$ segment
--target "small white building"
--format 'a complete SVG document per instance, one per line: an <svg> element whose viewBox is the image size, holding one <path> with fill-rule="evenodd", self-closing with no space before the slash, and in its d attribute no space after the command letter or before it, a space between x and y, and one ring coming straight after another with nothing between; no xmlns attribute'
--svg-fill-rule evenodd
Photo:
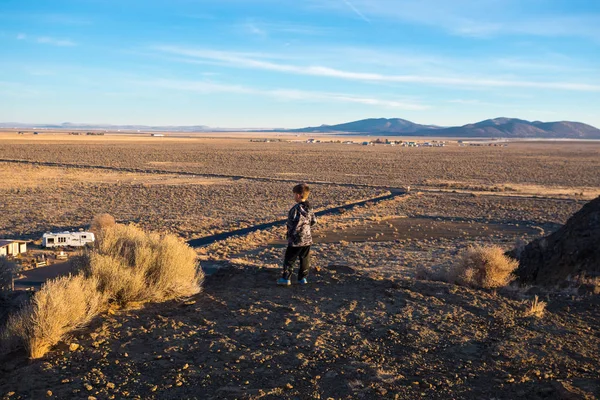
<svg viewBox="0 0 600 400"><path fill-rule="evenodd" d="M15 240L0 240L0 256L17 256L18 254L22 254L27 252L27 242L23 241Z"/></svg>
<svg viewBox="0 0 600 400"><path fill-rule="evenodd" d="M45 233L42 238L42 246L47 248L58 247L79 247L84 246L89 243L93 243L95 241L95 237L93 233L89 232L67 232L53 233Z"/></svg>

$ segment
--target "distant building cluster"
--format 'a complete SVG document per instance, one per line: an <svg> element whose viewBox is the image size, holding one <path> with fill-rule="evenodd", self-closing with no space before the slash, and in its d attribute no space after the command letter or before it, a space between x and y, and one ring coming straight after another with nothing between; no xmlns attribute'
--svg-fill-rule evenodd
<svg viewBox="0 0 600 400"><path fill-rule="evenodd" d="M279 142L290 142L312 144L337 144L352 145L375 146L395 146L415 148L424 147L430 148L445 147L450 143L458 144L459 147L472 146L481 147L485 146L500 147L506 147L509 145L505 142L491 141L468 141L460 140L456 141L436 140L394 140L377 138L377 139L365 141L343 140L335 140L333 139L327 140L312 138L304 140L290 140L267 138L250 139L250 142L266 143Z"/></svg>
<svg viewBox="0 0 600 400"><path fill-rule="evenodd" d="M461 147L469 146L474 147L508 147L508 143L496 142L469 142L461 140L459 140L457 144Z"/></svg>
<svg viewBox="0 0 600 400"><path fill-rule="evenodd" d="M377 139L369 141L356 142L351 140L342 141L338 140L336 141L332 140L328 141L324 141L316 139L309 139L305 142L311 144L326 143L340 143L350 145L362 145L366 146L385 145L391 146L412 147L445 147L447 143L446 141L439 141L435 140L426 142L408 141L401 140Z"/></svg>

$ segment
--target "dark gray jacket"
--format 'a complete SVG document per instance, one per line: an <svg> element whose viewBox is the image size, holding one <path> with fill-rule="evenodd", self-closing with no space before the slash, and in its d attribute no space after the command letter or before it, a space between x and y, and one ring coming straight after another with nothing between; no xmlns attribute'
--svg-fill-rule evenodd
<svg viewBox="0 0 600 400"><path fill-rule="evenodd" d="M308 202L302 202L297 204L289 210L287 221L287 233L286 237L288 241L288 245L295 247L308 246L312 244L311 226L316 224L317 220L312 208Z"/></svg>

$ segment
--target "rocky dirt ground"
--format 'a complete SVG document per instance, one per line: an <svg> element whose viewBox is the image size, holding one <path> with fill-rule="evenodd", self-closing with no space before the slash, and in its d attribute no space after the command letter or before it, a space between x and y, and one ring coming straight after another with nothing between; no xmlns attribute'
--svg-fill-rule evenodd
<svg viewBox="0 0 600 400"><path fill-rule="evenodd" d="M383 278L379 274L333 265L313 274L310 286L276 287L272 284L280 271L270 268L232 267L223 269L207 279L204 292L190 301L157 305L102 318L89 329L76 335L42 361L29 364L16 357L3 360L0 393L3 399L43 398L244 399L301 399L316 398L413 399L417 398L582 399L600 395L598 380L600 365L597 353L600 343L600 297L575 298L553 297L543 318L525 317L525 303L511 299L510 293L474 290L443 283L425 282L402 278Z"/></svg>
<svg viewBox="0 0 600 400"><path fill-rule="evenodd" d="M507 250L523 245L558 228L571 214L579 209L584 202L566 200L509 198L494 196L473 196L466 194L413 193L373 204L357 207L340 215L332 215L321 218L314 231L316 245L312 248L317 261L323 264L338 263L364 268L376 268L381 271L387 270L390 275L400 274L413 276L418 265L433 267L451 262L459 250L473 244L496 244ZM203 262L226 261L241 264L258 264L276 267L281 261L283 231L281 227L271 229L240 237L233 237L199 249Z"/></svg>
<svg viewBox="0 0 600 400"><path fill-rule="evenodd" d="M378 210L382 214L395 214L411 216L425 216L476 222L493 223L530 223L540 226L547 224L549 230L554 230L559 225L564 224L569 217L583 206L587 201L568 199L560 199L528 197L518 198L502 196L466 194L438 193L424 193L420 195L413 193L409 201L392 204Z"/></svg>
<svg viewBox="0 0 600 400"><path fill-rule="evenodd" d="M207 179L199 183L194 182L194 178L151 174L130 174L108 171L50 167L35 167L18 164L0 164L0 181L7 181L13 184L0 185L0 237L38 239L43 232L87 227L94 216L103 212L111 214L120 222L134 222L149 230L173 232L187 239L254 225L260 223L284 218L289 208L292 185L288 183L245 180ZM311 185L316 197L315 207L324 208L375 197L386 190L330 185Z"/></svg>
<svg viewBox="0 0 600 400"><path fill-rule="evenodd" d="M206 280L204 292L190 300L147 306L141 309L102 316L87 329L72 336L41 361L28 363L22 354L10 354L1 360L0 396L4 399L62 398L101 399L137 398L142 399L356 399L449 399L592 399L600 396L600 362L597 353L600 343L600 296L578 295L577 291L511 287L496 291L471 289L445 283L415 280L418 266L436 267L453 261L457 252L470 244L497 244L507 249L544 233L543 221L564 222L575 203L538 199L521 202L494 197L448 196L445 202L433 194L414 195L359 207L343 214L322 217L313 254L314 269L309 286L275 287L283 250L277 228L240 238L234 238L206 247L203 264L221 267ZM548 303L544 316L527 316L526 311L535 293ZM446 215L446 218L410 219L408 209L415 215ZM360 242L344 241L344 235L358 235Z"/></svg>

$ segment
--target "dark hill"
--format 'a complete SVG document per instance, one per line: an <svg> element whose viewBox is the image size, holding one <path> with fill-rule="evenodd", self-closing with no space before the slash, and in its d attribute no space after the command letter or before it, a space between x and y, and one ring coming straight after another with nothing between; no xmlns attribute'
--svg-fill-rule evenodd
<svg viewBox="0 0 600 400"><path fill-rule="evenodd" d="M361 133L371 133L404 134L413 133L422 130L431 130L440 129L439 127L431 125L423 125L399 118L390 119L382 118L374 118L334 125L323 125L319 127L313 127L291 130L293 132L308 132L325 133L338 132Z"/></svg>
<svg viewBox="0 0 600 400"><path fill-rule="evenodd" d="M421 125L402 119L368 119L334 125L323 125L319 127L312 127L290 130L292 132L337 133L341 132L361 134L383 134L391 136L427 136L450 137L460 137L531 138L556 138L589 139L600 139L600 130L592 126L577 122L562 121L558 122L542 122L538 121L532 122L520 119L502 117L456 127L450 127L444 128L432 125Z"/></svg>
<svg viewBox="0 0 600 400"><path fill-rule="evenodd" d="M585 205L582 209L573 215L562 228L548 236L534 241L528 244L518 257L520 262L517 274L522 281L530 284L553 285L564 281L568 276L575 277L583 275L592 277L600 275L600 196Z"/></svg>
<svg viewBox="0 0 600 400"><path fill-rule="evenodd" d="M565 138L588 139L600 139L600 130L592 126L577 122L562 121L558 122L542 122L538 121L532 122L514 118L497 118L483 121L473 124L469 124L459 127L448 128L435 132L436 135L445 136L472 137L495 137L518 138Z"/></svg>
<svg viewBox="0 0 600 400"><path fill-rule="evenodd" d="M560 122L549 122L545 123L536 121L532 123L537 127L546 131L554 132L558 137L587 138L600 138L600 130L592 126L577 122L562 121Z"/></svg>
<svg viewBox="0 0 600 400"><path fill-rule="evenodd" d="M526 138L541 138L556 137L550 132L538 127L527 121L513 118L498 118L487 120L472 124L468 124L460 127L447 128L435 133L444 136L473 137L503 137Z"/></svg>

